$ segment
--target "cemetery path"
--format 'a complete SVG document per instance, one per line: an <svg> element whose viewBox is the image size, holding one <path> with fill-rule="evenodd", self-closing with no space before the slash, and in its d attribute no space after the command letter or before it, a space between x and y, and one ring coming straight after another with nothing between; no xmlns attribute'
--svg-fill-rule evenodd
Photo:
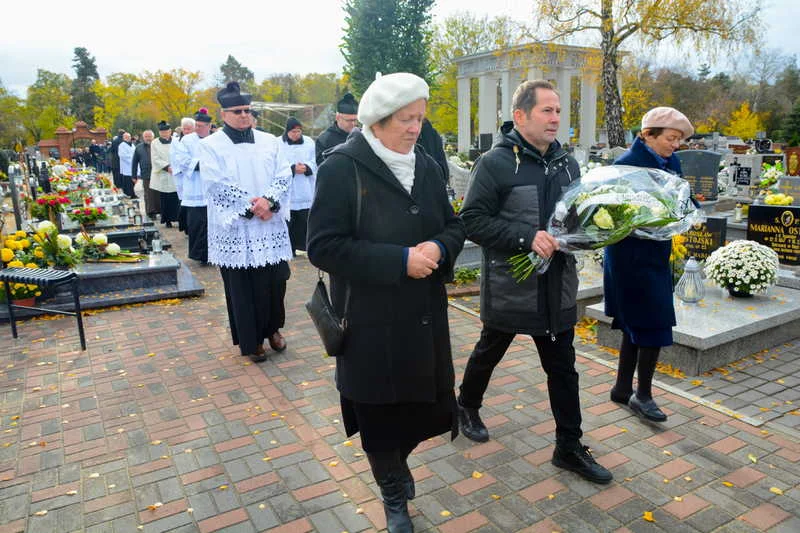
<svg viewBox="0 0 800 533"><path fill-rule="evenodd" d="M12 339L7 324L0 347L0 533L26 532L310 532L375 531L385 527L381 505L358 439L347 440L341 423L331 360L326 357L303 307L317 274L304 257L292 263L287 295L287 350L258 365L245 360L230 343L221 282L216 268L189 265L206 287L205 297L112 309L86 316L88 351L80 352L73 319L63 318L22 322L19 339ZM702 384L660 376L659 403L671 418L661 426L644 424L607 398L614 378L602 351L590 344L577 346L586 443L616 477L610 486L595 486L549 464L555 434L543 374L530 339L519 337L495 372L482 412L493 438L480 446L460 436L453 443L440 436L422 444L409 459L418 486L412 506L416 532L607 532L672 531L699 532L800 532L800 444L792 424L779 421L800 418L757 398L742 400L758 407L751 417L768 417L760 427L692 400L680 387L713 403L721 393L736 399L756 389L769 401L799 402L779 395L799 388L782 375L791 367L796 378L800 342L762 355L762 361L719 376L702 377ZM450 317L455 364L459 379L481 327L477 317L453 308ZM185 238L175 230L164 230L177 256L185 258Z"/></svg>

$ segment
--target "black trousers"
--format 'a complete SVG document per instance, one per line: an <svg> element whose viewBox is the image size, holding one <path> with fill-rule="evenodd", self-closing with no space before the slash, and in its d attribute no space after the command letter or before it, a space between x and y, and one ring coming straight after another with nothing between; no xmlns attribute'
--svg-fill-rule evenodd
<svg viewBox="0 0 800 533"><path fill-rule="evenodd" d="M304 209L302 210L292 210L288 226L293 255L296 255L296 251L299 250L305 251L306 249L307 230L309 209Z"/></svg>
<svg viewBox="0 0 800 533"><path fill-rule="evenodd" d="M134 185L132 180L132 176L128 176L121 173L120 178L120 184L123 191L129 198L136 198L134 190Z"/></svg>
<svg viewBox="0 0 800 533"><path fill-rule="evenodd" d="M188 232L188 239L189 243L188 254L189 258L207 263L208 258L207 235L207 210L206 206L196 207L182 206L186 213L186 220Z"/></svg>
<svg viewBox="0 0 800 533"><path fill-rule="evenodd" d="M287 262L283 261L275 265L270 265L254 268L233 268L219 267L223 281L233 344L239 345L242 356L255 354L258 345L263 344L264 340L285 325L285 311L284 300L286 289L286 283L291 273Z"/></svg>
<svg viewBox="0 0 800 533"><path fill-rule="evenodd" d="M582 436L579 394L579 378L575 369L574 330L570 329L557 335L554 343L549 335L532 337L540 357L541 364L546 374L550 404L556 424L556 442L558 446L570 447L577 443ZM501 360L516 334L494 329L484 325L481 336L468 361L460 391L459 402L463 407L480 408L494 368Z"/></svg>
<svg viewBox="0 0 800 533"><path fill-rule="evenodd" d="M177 192L169 192L171 193L160 192L160 207L161 223L174 222L178 220L179 206L180 208L179 200Z"/></svg>

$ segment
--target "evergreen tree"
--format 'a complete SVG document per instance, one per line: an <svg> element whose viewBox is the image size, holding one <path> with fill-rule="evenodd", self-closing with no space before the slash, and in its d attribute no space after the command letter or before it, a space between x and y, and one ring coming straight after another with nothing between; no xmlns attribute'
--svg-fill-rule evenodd
<svg viewBox="0 0 800 533"><path fill-rule="evenodd" d="M254 83L254 73L248 68L242 64L231 55L229 54L225 62L220 67L220 75L219 77L220 85L224 85L231 81L238 81L244 90L252 90Z"/></svg>
<svg viewBox="0 0 800 533"><path fill-rule="evenodd" d="M345 0L346 23L345 34L341 48L345 61L345 71L350 77L353 89L360 96L375 78L376 73L410 72L430 81L431 69L429 50L432 35L430 10L435 0Z"/></svg>
<svg viewBox="0 0 800 533"><path fill-rule="evenodd" d="M72 113L77 119L86 122L91 128L94 124L94 107L98 105L99 101L92 89L99 76L95 60L85 47L74 47L73 69L75 70L76 76L72 83L71 90L71 109Z"/></svg>
<svg viewBox="0 0 800 533"><path fill-rule="evenodd" d="M800 101L799 101L794 107L791 113L784 119L783 127L780 133L784 141L790 146L800 146Z"/></svg>

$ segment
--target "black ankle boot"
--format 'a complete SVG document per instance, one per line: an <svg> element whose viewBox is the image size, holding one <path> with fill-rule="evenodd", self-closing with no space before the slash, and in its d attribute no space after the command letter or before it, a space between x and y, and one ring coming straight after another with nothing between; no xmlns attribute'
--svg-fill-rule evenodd
<svg viewBox="0 0 800 533"><path fill-rule="evenodd" d="M488 430L480 417L478 409L474 408L463 407L459 403L458 408L458 415L460 430L462 434L471 440L477 442L487 442L489 438Z"/></svg>
<svg viewBox="0 0 800 533"><path fill-rule="evenodd" d="M377 453L366 453L374 476L381 492L386 520L388 533L413 533L413 525L409 516L407 503L408 497L408 489L406 476L403 467L400 463L398 452L381 452ZM412 491L413 489L413 477L412 479Z"/></svg>

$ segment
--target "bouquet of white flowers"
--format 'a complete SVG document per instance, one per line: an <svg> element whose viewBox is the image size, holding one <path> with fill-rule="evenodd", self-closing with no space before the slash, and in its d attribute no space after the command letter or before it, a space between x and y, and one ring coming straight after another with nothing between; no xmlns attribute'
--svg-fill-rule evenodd
<svg viewBox="0 0 800 533"><path fill-rule="evenodd" d="M637 237L654 240L670 240L673 235L684 233L694 224L703 221L704 217L692 201L690 184L678 176L657 169L627 166L606 166L594 168L578 181L574 182L563 192L548 223L547 231L559 241L560 249L567 252L583 249L598 249L618 242L631 234ZM533 273L543 273L549 265L550 260L542 258L532 252L511 257L512 273L517 280L524 280Z"/></svg>
<svg viewBox="0 0 800 533"><path fill-rule="evenodd" d="M706 259L705 272L708 278L716 284L737 294L748 295L764 291L770 286L776 283L779 261L777 253L770 248L753 241L743 240L736 240L716 250Z"/></svg>

